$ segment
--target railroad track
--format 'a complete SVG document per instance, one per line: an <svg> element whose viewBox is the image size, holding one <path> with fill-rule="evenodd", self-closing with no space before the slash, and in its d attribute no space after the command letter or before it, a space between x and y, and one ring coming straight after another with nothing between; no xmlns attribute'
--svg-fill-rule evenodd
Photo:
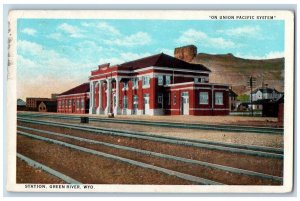
<svg viewBox="0 0 300 201"><path fill-rule="evenodd" d="M22 118L18 117L17 120L20 122L42 125L58 127L71 129L84 131L91 132L101 135L109 135L125 137L154 141L174 144L194 147L215 150L225 151L235 153L266 157L270 158L274 158L283 159L283 150L276 148L259 146L247 145L234 144L221 142L216 142L205 140L195 140L180 138L173 137L163 136L141 132L136 132L105 128L90 126L79 125L67 123L63 123L50 121L45 121L27 118Z"/></svg>
<svg viewBox="0 0 300 201"><path fill-rule="evenodd" d="M58 145L63 146L99 156L121 161L133 165L162 172L169 175L174 175L182 179L199 184L220 185L227 182L217 182L213 180L181 172L177 170L177 171L143 162L112 154L97 151L97 150L78 145L78 142L87 144L91 144L99 146L105 146L114 149L142 155L145 157L149 156L173 162L178 162L183 163L187 166L196 166L213 169L219 171L224 172L224 176L228 172L236 176L237 175L260 179L279 183L282 183L282 177L267 174L233 167L210 163L202 161L196 160L150 151L124 146L76 136L77 135L71 135L33 128L26 126L18 126L18 135L20 135L35 139L53 143ZM37 124L42 125L55 126L75 129L75 130L79 129L69 124L69 127L58 122L56 125L52 124L53 122L38 121ZM25 123L34 124L32 120L18 118L18 121ZM100 132L96 128L93 132L96 134ZM189 143L181 139L178 139L185 143L182 144ZM272 150L268 149L268 153L272 154ZM90 127L89 133L92 129ZM277 153L279 150L275 149Z"/></svg>
<svg viewBox="0 0 300 201"><path fill-rule="evenodd" d="M175 176L182 179L198 184L213 185L223 185L222 183L213 181L199 177L175 171L145 163L125 158L115 155L109 154L80 146L64 142L65 141L56 140L49 138L43 137L25 132L20 131L16 131L18 135L21 135L35 139L44 141L52 143L63 146L80 151L91 154L96 155L101 157L105 157L111 159L116 160L144 168L149 169L155 170L169 175Z"/></svg>
<svg viewBox="0 0 300 201"><path fill-rule="evenodd" d="M18 131L18 135L22 135L31 138L48 142L56 144L91 154L112 159L121 161L127 163L131 165L139 166L143 168L155 170L166 174L175 176L182 179L198 184L213 185L221 185L224 183L214 181L196 176L176 171L142 162L102 152L73 144L68 143L61 140L54 139L22 131ZM145 155L153 155L165 159L179 161L186 163L188 165L195 164L200 166L204 166L221 170L225 172L232 172L235 174L243 175L276 181L282 184L282 178L280 177L264 174L252 171L245 170L213 164L211 164L199 161L191 160L153 152L148 152L144 150L133 149L128 147L120 146L116 146L111 144L77 137L69 136L63 134L45 131L34 129L36 131L49 135L57 136L88 143L91 144L104 145L106 146L129 151L141 153ZM27 128L21 127L22 130ZM28 130L32 130L30 127Z"/></svg>
<svg viewBox="0 0 300 201"><path fill-rule="evenodd" d="M211 130L227 132L257 133L262 134L283 135L283 128L259 127L250 126L228 125L223 125L201 124L180 123L168 122L149 121L139 120L128 120L116 119L97 117L89 117L89 120L95 122L117 123L128 124L138 125L151 126L161 127L178 128L190 129L207 130ZM44 114L35 114L29 113L31 114L18 114L18 117L29 117L36 118L40 117L49 118L59 119L74 120L80 120L80 116L70 115L64 115L56 114L58 115Z"/></svg>

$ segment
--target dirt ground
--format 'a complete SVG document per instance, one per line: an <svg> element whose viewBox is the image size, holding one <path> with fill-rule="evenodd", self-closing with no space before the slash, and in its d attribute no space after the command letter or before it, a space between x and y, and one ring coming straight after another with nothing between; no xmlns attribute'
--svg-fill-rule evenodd
<svg viewBox="0 0 300 201"><path fill-rule="evenodd" d="M167 184L180 185L194 184L194 183L169 175L152 170L143 168L106 158L82 152L50 143L32 139L22 136L17 136L17 148L18 152L36 161L46 165L83 183L96 184L158 184L156 185ZM40 175L42 181L45 179Z"/></svg>
<svg viewBox="0 0 300 201"><path fill-rule="evenodd" d="M91 139L126 146L132 147L140 149L182 157L197 160L233 167L255 171L278 176L282 176L283 161L279 159L271 158L266 158L257 156L253 156L235 153L226 152L217 150L211 150L200 148L185 146L176 145L172 144L132 138L118 136L96 135L92 133L85 131L74 130L66 128L61 128L43 125L37 125L25 123L18 123L18 125L22 125L43 130L49 130L55 132ZM30 133L35 133L37 132L30 131Z"/></svg>
<svg viewBox="0 0 300 201"><path fill-rule="evenodd" d="M279 184L279 182L273 182L269 180L238 174L231 173L226 171L209 168L177 161L159 158L160 157L151 156L123 150L113 148L101 145L93 145L89 143L77 141L72 139L68 139L63 137L59 137L51 135L43 134L36 132L30 132L36 134L34 135L44 136L48 138L54 139L62 141L95 150L115 155L116 154L119 156L146 163L180 172L189 174L212 180L226 184L236 184L245 185L249 184L256 185L262 185ZM97 136L88 136L88 139L96 140ZM163 144L159 145L168 149L170 147ZM263 162L271 163L275 165L272 160L271 160ZM252 161L250 160L246 162L249 164ZM258 157L256 161L260 160ZM146 142L142 144L146 145Z"/></svg>
<svg viewBox="0 0 300 201"><path fill-rule="evenodd" d="M17 169L16 167L17 173L17 183L31 183L50 184L65 184L65 182L56 177L45 172L40 169L35 168L30 166L25 162L22 160L18 158L17 161Z"/></svg>
<svg viewBox="0 0 300 201"><path fill-rule="evenodd" d="M140 132L144 132L159 135L166 136L170 136L174 137L191 139L198 140L206 140L218 142L223 142L230 143L251 145L271 147L279 148L283 148L283 135L260 134L241 132L227 132L221 131L199 130L192 129L172 128L162 127L148 126L129 124L114 123L98 122L91 122L87 125L93 126L123 130ZM37 118L40 120L54 121L57 122L74 123L79 124L79 120L54 119L48 118Z"/></svg>

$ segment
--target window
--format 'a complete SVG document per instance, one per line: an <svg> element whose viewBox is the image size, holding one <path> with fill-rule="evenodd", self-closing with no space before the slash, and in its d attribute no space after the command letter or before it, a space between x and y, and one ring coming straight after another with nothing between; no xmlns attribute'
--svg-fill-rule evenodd
<svg viewBox="0 0 300 201"><path fill-rule="evenodd" d="M134 95L133 100L133 104L134 108L138 108L138 96L136 95Z"/></svg>
<svg viewBox="0 0 300 201"><path fill-rule="evenodd" d="M223 105L223 93L221 92L216 92L215 95L215 105Z"/></svg>
<svg viewBox="0 0 300 201"><path fill-rule="evenodd" d="M208 104L208 92L200 92L199 95L199 104Z"/></svg>
<svg viewBox="0 0 300 201"><path fill-rule="evenodd" d="M173 105L176 105L176 94L174 94L173 99Z"/></svg>
<svg viewBox="0 0 300 201"><path fill-rule="evenodd" d="M166 85L172 84L171 83L171 76L170 75L166 75Z"/></svg>
<svg viewBox="0 0 300 201"><path fill-rule="evenodd" d="M150 77L148 76L144 76L143 79L143 87L149 87L150 85Z"/></svg>
<svg viewBox="0 0 300 201"><path fill-rule="evenodd" d="M205 83L205 78L194 78L194 82L197 83Z"/></svg>
<svg viewBox="0 0 300 201"><path fill-rule="evenodd" d="M68 106L71 107L72 105L72 100L69 100Z"/></svg>
<svg viewBox="0 0 300 201"><path fill-rule="evenodd" d="M81 101L81 108L83 109L85 107L84 104L84 98L82 98Z"/></svg>
<svg viewBox="0 0 300 201"><path fill-rule="evenodd" d="M129 97L125 96L123 98L123 109L127 109L128 107L128 98Z"/></svg>
<svg viewBox="0 0 300 201"><path fill-rule="evenodd" d="M133 78L132 81L133 88L138 88L138 78Z"/></svg>
<svg viewBox="0 0 300 201"><path fill-rule="evenodd" d="M172 104L171 103L171 93L168 93L168 105Z"/></svg>
<svg viewBox="0 0 300 201"><path fill-rule="evenodd" d="M79 100L80 101L78 98L76 101L76 109L78 110L80 106Z"/></svg>
<svg viewBox="0 0 300 201"><path fill-rule="evenodd" d="M163 77L164 76L160 75L156 78L158 78L158 85L161 86L163 85Z"/></svg>
<svg viewBox="0 0 300 201"><path fill-rule="evenodd" d="M61 103L62 107L64 107L64 100L62 100Z"/></svg>

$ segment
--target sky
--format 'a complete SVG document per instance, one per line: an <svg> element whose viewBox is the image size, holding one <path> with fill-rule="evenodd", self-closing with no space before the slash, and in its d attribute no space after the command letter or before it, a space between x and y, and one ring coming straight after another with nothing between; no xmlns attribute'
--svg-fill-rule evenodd
<svg viewBox="0 0 300 201"><path fill-rule="evenodd" d="M99 64L108 63L117 64L163 52L172 56L175 47L193 44L197 46L198 53L221 54L231 53L238 57L244 58L257 59L279 58L284 56L284 21L276 20L256 20L250 21L236 20L232 21L214 20L140 20L134 19L118 20L84 19L19 19L17 25L17 97L24 100L28 97L50 97L51 93L61 93L75 86L87 81L91 70L95 70Z"/></svg>

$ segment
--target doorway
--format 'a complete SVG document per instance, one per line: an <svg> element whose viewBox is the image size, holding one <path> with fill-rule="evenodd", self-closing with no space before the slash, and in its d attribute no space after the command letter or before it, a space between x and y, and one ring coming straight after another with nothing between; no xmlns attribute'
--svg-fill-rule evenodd
<svg viewBox="0 0 300 201"><path fill-rule="evenodd" d="M189 96L188 92L182 92L181 95L181 114L184 115L189 115Z"/></svg>
<svg viewBox="0 0 300 201"><path fill-rule="evenodd" d="M143 113L144 115L149 114L149 108L150 110L149 105L149 94L144 94L144 108Z"/></svg>

